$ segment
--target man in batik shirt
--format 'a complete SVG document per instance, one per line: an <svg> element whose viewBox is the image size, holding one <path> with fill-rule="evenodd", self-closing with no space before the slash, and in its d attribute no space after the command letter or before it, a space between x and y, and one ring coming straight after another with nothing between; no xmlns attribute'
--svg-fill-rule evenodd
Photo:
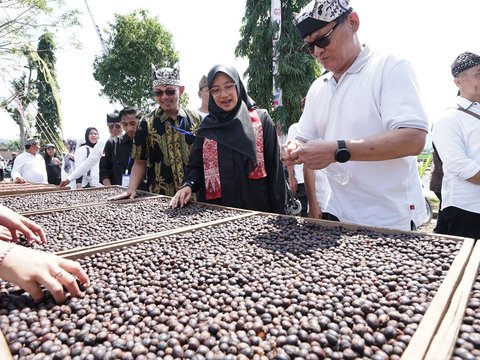
<svg viewBox="0 0 480 360"><path fill-rule="evenodd" d="M147 171L147 191L168 196L174 196L179 187L184 183L184 168L187 163L194 138L194 134L200 123L198 116L192 111L180 107L179 99L184 90L180 80L179 70L174 68L163 68L157 69L153 67L153 92L159 107L143 117L135 134L135 139L132 151L134 162L127 191L112 199L128 198L134 198L139 184L144 179L145 171Z"/></svg>

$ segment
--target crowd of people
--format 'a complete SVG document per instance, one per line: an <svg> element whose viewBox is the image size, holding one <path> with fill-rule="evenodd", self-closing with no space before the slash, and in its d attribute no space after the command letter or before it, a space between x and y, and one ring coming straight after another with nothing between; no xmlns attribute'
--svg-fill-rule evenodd
<svg viewBox="0 0 480 360"><path fill-rule="evenodd" d="M129 107L107 116L107 125L111 136L108 141L99 139L99 131L91 126L86 129L84 142L60 161L56 157L54 144L46 144L44 157L39 155L38 139L27 139L24 153L17 156L11 175L15 182L51 183L66 186L72 183L77 187L121 185L127 190L110 200L136 197L137 188L172 197L170 204L173 208L186 206L192 199L214 204L282 214L285 210L286 188L286 169L291 190L301 198L303 215L335 221L413 231L426 217L424 198L415 158L424 148L429 127L420 99L416 77L409 62L395 55L380 52L361 42L357 35L360 24L359 16L346 0L314 0L294 16L294 22L308 50L326 71L311 85L302 104L303 112L298 122L290 129L287 143L280 146L276 129L267 111L259 108L247 92L236 70L228 65L216 65L200 80L198 94L203 101L199 110L182 108L179 101L184 89L178 68L152 68L152 92L159 106L144 116L137 108ZM459 91L457 99L458 108L448 110L433 128L433 141L443 168L443 183L437 193L441 200L442 219L436 231L447 234L480 238L480 126L480 56L466 51L455 59L451 71ZM51 257L50 279L44 284L61 298L55 279L75 295L78 289L57 274L67 271L87 281L78 267ZM7 263L14 248L1 248L0 267ZM4 276L27 286L12 275Z"/></svg>

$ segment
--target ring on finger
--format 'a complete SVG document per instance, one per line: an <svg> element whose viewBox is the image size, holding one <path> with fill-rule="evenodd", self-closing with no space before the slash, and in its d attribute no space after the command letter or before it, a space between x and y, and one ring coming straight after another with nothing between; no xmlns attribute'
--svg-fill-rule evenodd
<svg viewBox="0 0 480 360"><path fill-rule="evenodd" d="M63 277L63 272L65 271L61 270L60 271L56 273L53 277L55 279L57 279L58 276L60 278Z"/></svg>

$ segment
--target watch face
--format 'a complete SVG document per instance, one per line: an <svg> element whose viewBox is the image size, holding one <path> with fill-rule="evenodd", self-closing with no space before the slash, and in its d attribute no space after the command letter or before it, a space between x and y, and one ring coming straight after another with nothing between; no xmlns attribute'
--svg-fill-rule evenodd
<svg viewBox="0 0 480 360"><path fill-rule="evenodd" d="M347 162L350 158L351 155L350 154L349 150L345 148L341 148L343 149L338 149L335 154L335 160L338 162L343 163Z"/></svg>

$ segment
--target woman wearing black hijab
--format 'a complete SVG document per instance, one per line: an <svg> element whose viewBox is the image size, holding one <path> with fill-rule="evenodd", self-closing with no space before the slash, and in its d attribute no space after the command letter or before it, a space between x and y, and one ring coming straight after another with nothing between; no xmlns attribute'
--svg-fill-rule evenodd
<svg viewBox="0 0 480 360"><path fill-rule="evenodd" d="M172 199L171 204L172 208L183 207L190 200L193 192L198 192L197 200L214 204L251 210L279 213L284 213L285 199L285 183L283 167L279 157L279 147L275 126L266 110L256 108L255 103L247 94L237 72L232 66L216 65L208 73L209 100L208 113L197 132L186 169L184 184Z"/></svg>
<svg viewBox="0 0 480 360"><path fill-rule="evenodd" d="M75 161L76 166L79 167L89 156L98 141L99 134L97 129L93 127L86 128L85 137L85 142L76 150L74 155ZM99 180L99 160L82 176L77 179L77 188L94 187L98 186L102 186Z"/></svg>
<svg viewBox="0 0 480 360"><path fill-rule="evenodd" d="M50 184L59 185L61 181L61 163L60 159L56 155L56 150L55 145L50 143L50 144L45 145L45 152L44 157L47 173L48 183Z"/></svg>

